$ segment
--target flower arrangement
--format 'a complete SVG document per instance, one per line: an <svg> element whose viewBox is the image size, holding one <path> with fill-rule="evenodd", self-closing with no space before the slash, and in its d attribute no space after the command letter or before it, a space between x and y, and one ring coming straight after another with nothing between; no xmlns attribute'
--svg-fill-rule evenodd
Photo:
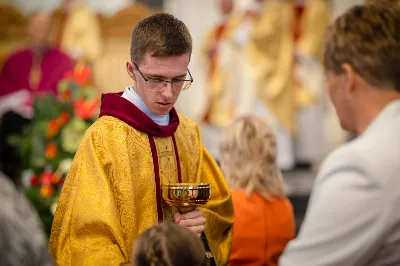
<svg viewBox="0 0 400 266"><path fill-rule="evenodd" d="M77 64L74 70L66 75L65 79L58 84L58 96L46 95L34 98L33 107L33 118L30 125L25 128L22 136L9 139L19 146L22 157L23 169L22 181L28 197L37 209L48 232L50 232L53 217L60 192L73 158L86 131L98 116L99 104L98 93L89 85L90 75L90 68L84 65Z"/></svg>

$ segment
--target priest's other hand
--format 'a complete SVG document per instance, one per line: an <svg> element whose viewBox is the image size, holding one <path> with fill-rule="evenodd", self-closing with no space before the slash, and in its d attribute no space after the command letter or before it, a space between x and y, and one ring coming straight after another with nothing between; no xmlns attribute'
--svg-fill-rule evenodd
<svg viewBox="0 0 400 266"><path fill-rule="evenodd" d="M174 215L175 223L184 226L192 231L200 238L201 234L204 230L206 219L204 216L203 211L199 210L195 210L185 214L181 214L177 211Z"/></svg>

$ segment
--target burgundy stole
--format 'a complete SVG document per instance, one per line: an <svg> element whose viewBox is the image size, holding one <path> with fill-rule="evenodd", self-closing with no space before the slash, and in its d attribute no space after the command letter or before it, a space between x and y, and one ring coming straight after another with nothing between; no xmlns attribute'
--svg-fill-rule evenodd
<svg viewBox="0 0 400 266"><path fill-rule="evenodd" d="M138 130L142 131L148 135L150 145L151 149L154 168L156 189L157 212L158 216L158 221L162 222L163 218L160 173L157 150L154 137L172 137L177 165L178 177L178 183L182 182L181 170L178 150L174 134L179 126L179 117L174 107L170 112L170 121L169 125L161 126L157 124L137 107L125 98L121 97L122 92L119 93L108 93L102 95L102 99L100 113L99 117L106 116L111 116L121 120Z"/></svg>

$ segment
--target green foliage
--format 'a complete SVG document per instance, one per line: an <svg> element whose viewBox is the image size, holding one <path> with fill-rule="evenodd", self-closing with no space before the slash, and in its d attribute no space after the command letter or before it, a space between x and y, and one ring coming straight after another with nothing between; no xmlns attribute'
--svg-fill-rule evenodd
<svg viewBox="0 0 400 266"><path fill-rule="evenodd" d="M48 236L50 236L52 223L53 219L53 215L50 208L53 203L53 198L50 198L42 197L40 193L40 187L36 186L26 190L26 194L31 203L36 209L43 224L45 231Z"/></svg>
<svg viewBox="0 0 400 266"><path fill-rule="evenodd" d="M70 163L75 155L78 145L71 145L71 143L78 144L82 138L87 128L93 123L97 116L98 110L97 93L92 89L83 85L78 85L75 79L84 80L88 80L88 73L86 69L85 76L80 77L70 76L70 78L60 82L58 86L59 96L48 95L35 98L33 106L34 117L30 125L25 128L21 135L17 136L12 136L8 139L9 143L15 146L19 150L22 160L22 166L24 173L22 182L25 186L27 196L33 205L37 210L48 234L50 234L53 217L53 212L52 207L57 203L63 182L68 172ZM84 110L88 105L91 105L91 110ZM85 114L85 117L80 117L81 114ZM87 105L86 101L91 101Z"/></svg>

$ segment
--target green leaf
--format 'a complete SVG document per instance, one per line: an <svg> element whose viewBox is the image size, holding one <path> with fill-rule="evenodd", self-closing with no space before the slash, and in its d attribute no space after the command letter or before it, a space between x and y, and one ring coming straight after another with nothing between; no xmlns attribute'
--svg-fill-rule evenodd
<svg viewBox="0 0 400 266"><path fill-rule="evenodd" d="M20 147L23 140L23 136L19 135L10 135L7 140L8 144L14 147L18 148Z"/></svg>

